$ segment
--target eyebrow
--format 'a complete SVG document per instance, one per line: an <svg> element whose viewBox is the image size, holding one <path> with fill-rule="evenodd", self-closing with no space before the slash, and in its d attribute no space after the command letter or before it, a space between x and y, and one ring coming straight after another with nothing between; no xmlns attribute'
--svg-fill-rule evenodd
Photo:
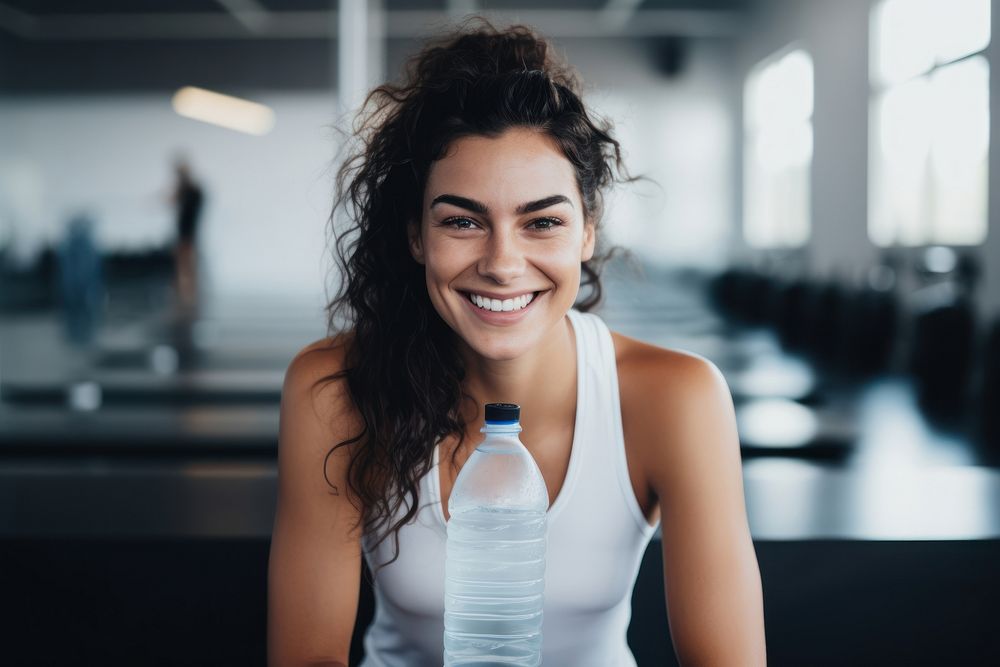
<svg viewBox="0 0 1000 667"><path fill-rule="evenodd" d="M441 203L448 203L482 215L489 215L489 209L485 204L469 198L450 194L442 194L435 198L430 207L431 208ZM524 214L542 210L561 203L566 203L572 207L572 201L566 196L557 194L519 205L516 210L516 214Z"/></svg>

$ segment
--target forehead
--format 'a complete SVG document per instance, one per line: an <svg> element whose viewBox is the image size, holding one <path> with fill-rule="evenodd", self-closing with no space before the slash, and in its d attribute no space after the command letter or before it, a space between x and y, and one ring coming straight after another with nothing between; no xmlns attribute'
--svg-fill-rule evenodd
<svg viewBox="0 0 1000 667"><path fill-rule="evenodd" d="M517 128L509 130L497 137L471 136L458 139L450 145L444 157L433 164L428 175L426 203L435 196L445 192L473 197L485 202L523 201L555 194L564 194L576 201L576 178L574 169L554 139L540 132Z"/></svg>

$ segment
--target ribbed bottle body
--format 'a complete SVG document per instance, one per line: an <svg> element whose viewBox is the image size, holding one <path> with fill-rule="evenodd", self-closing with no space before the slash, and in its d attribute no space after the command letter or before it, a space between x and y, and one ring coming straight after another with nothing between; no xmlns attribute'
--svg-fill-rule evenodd
<svg viewBox="0 0 1000 667"><path fill-rule="evenodd" d="M500 665L511 667L536 667L541 664L543 599L547 534L548 495L544 480L530 453L516 437L520 426L494 433L487 423L486 438L465 464L457 479L449 501L445 574L444 653L446 667Z"/></svg>
<svg viewBox="0 0 1000 667"><path fill-rule="evenodd" d="M453 514L448 524L445 595L445 666L492 664L523 667L534 667L541 664L542 622L546 540L546 512L501 509L477 508Z"/></svg>

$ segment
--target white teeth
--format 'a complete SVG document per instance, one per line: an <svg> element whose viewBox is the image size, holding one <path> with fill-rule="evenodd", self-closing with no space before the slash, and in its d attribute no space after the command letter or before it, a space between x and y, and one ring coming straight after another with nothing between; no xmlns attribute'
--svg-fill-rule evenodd
<svg viewBox="0 0 1000 667"><path fill-rule="evenodd" d="M508 312L522 309L528 305L533 299L533 294L529 293L518 297L502 300L483 297L479 295L469 293L470 300L479 307L496 312Z"/></svg>

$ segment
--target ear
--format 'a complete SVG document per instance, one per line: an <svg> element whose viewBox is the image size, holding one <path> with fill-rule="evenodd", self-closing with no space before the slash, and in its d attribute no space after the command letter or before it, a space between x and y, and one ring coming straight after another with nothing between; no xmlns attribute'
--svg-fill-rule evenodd
<svg viewBox="0 0 1000 667"><path fill-rule="evenodd" d="M407 225L408 243L411 255L417 263L424 265L424 258L420 230L420 226L419 222L410 221Z"/></svg>
<svg viewBox="0 0 1000 667"><path fill-rule="evenodd" d="M593 257L596 243L596 225L589 222L584 222L584 238L581 259L581 263L589 260Z"/></svg>

